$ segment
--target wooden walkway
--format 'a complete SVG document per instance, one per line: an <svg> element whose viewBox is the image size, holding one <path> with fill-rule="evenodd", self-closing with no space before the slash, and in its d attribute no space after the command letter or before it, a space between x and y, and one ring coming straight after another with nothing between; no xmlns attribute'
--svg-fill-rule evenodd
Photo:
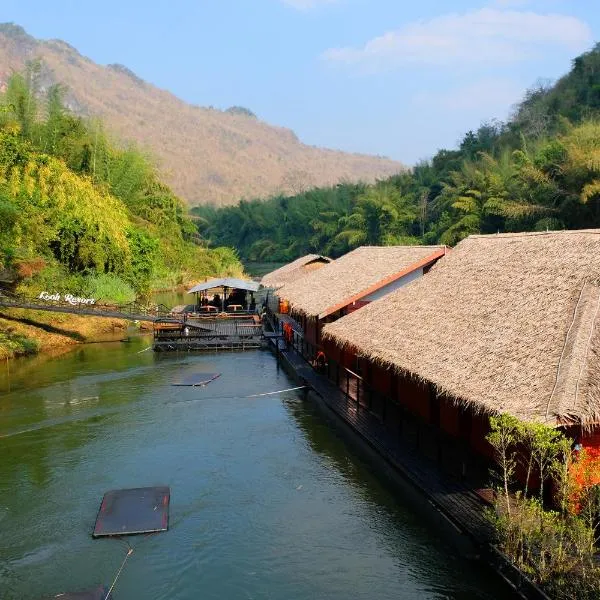
<svg viewBox="0 0 600 600"><path fill-rule="evenodd" d="M0 291L0 307L25 309L99 317L154 322L172 316L170 309L163 305L147 305L133 302L121 305L75 303L63 300L46 300L39 297L32 298ZM183 320L182 315L177 315L172 318Z"/></svg>
<svg viewBox="0 0 600 600"><path fill-rule="evenodd" d="M429 460L411 447L399 437L394 435L376 416L363 408L357 408L356 403L349 401L343 392L326 378L320 375L292 348L280 353L282 360L286 360L299 377L318 394L325 404L353 429L357 434L383 457L398 471L424 494L429 500L454 527L468 536L475 545L480 546L493 542L494 536L493 528L485 516L484 511L489 506L474 487L443 472L439 465Z"/></svg>

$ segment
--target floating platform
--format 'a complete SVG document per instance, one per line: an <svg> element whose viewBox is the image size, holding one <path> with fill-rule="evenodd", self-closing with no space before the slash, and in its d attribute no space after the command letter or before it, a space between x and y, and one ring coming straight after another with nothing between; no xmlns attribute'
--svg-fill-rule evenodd
<svg viewBox="0 0 600 600"><path fill-rule="evenodd" d="M185 323L163 321L155 325L153 349L158 352L163 351L204 351L227 350L241 350L261 348L264 343L263 329L262 324L249 315L244 318L227 320L217 319L202 321L188 319Z"/></svg>
<svg viewBox="0 0 600 600"><path fill-rule="evenodd" d="M97 517L94 530L92 534L93 538L131 535L166 531L168 527L170 495L170 489L166 486L113 490L105 493Z"/></svg>

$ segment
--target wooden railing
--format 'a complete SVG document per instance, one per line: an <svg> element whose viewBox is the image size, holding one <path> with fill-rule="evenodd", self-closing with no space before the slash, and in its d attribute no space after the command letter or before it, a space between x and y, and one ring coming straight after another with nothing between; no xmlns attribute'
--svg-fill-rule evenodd
<svg viewBox="0 0 600 600"><path fill-rule="evenodd" d="M238 320L213 320L213 321L200 324L196 324L189 322L172 322L156 323L154 331L154 339L159 340L193 340L225 338L254 338L262 336L262 325L251 320L242 321Z"/></svg>

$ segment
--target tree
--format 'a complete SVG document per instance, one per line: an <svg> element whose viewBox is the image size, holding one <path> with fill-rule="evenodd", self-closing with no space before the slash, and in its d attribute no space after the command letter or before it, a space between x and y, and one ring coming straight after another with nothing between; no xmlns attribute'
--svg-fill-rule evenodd
<svg viewBox="0 0 600 600"><path fill-rule="evenodd" d="M342 231L337 235L337 239L346 241L351 248L363 244L375 245L379 244L388 245L408 241L410 228L416 218L416 208L407 196L402 196L397 188L391 185L381 184L370 188L358 198L354 211L349 216L341 218Z"/></svg>

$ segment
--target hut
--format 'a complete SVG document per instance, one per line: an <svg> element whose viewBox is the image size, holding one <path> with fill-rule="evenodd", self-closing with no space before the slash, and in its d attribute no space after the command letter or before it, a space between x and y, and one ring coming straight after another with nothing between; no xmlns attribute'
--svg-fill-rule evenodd
<svg viewBox="0 0 600 600"><path fill-rule="evenodd" d="M398 246L380 247L364 246L356 249L298 280L287 284L278 290L277 294L282 301L289 304L291 314L300 325L304 334L304 349L311 357L318 351L320 344L320 334L322 325L340 318L397 289L419 277L429 270L434 263L447 252L446 246Z"/></svg>
<svg viewBox="0 0 600 600"><path fill-rule="evenodd" d="M261 280L262 287L277 289L286 284L296 281L307 274L317 270L330 263L333 259L317 254L308 254L293 261L265 275Z"/></svg>
<svg viewBox="0 0 600 600"><path fill-rule="evenodd" d="M198 284L191 288L187 293L196 295L195 307L198 312L210 312L202 310L209 308L214 312L237 309L240 312L253 312L250 309L250 302L245 301L245 293L249 291L252 296L260 287L259 283L252 281L233 278L214 278ZM206 295L209 290L220 292L224 295L216 293L212 304L209 303Z"/></svg>
<svg viewBox="0 0 600 600"><path fill-rule="evenodd" d="M542 423L562 429L585 446L599 446L600 438L596 433L600 417L600 230L470 236L460 244L423 279L323 328L326 352L339 361L349 360L360 366L366 389L379 400L371 405L392 429L399 429L402 415L410 415L453 440L466 445L470 453L491 459L491 449L485 440L490 414L508 413L524 421Z"/></svg>

